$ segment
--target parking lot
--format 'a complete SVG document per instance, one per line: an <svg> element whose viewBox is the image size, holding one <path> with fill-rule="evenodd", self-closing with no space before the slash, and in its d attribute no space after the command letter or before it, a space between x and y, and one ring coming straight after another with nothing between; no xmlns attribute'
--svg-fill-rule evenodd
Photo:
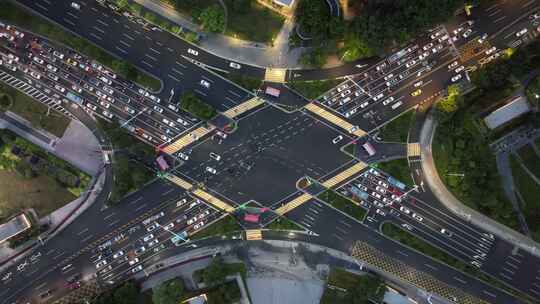
<svg viewBox="0 0 540 304"><path fill-rule="evenodd" d="M317 179L329 176L351 160L338 149L351 138L329 127L322 122L301 112L288 114L269 106L239 121L237 131L223 139L218 136L211 137L190 149L179 151L190 158L177 170L177 175L183 175L192 180L200 183L237 203L242 203L252 199L264 206L271 206L297 191L295 185L297 180L305 174Z"/></svg>

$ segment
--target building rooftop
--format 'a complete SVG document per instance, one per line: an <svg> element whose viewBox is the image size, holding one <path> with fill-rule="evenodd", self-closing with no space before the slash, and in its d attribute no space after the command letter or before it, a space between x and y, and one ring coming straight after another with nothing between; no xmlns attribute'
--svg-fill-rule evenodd
<svg viewBox="0 0 540 304"><path fill-rule="evenodd" d="M6 241L20 233L30 228L31 227L31 223L25 214L20 214L5 223L0 225L0 244Z"/></svg>
<svg viewBox="0 0 540 304"><path fill-rule="evenodd" d="M525 97L521 96L515 98L510 102L494 111L485 117L484 120L489 129L494 129L530 111L530 107Z"/></svg>

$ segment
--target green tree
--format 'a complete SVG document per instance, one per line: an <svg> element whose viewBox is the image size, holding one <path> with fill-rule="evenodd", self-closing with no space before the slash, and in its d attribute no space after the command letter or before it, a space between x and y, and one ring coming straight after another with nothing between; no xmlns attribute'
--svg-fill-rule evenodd
<svg viewBox="0 0 540 304"><path fill-rule="evenodd" d="M124 8L128 7L129 4L127 0L116 0L116 3L119 8L124 9Z"/></svg>
<svg viewBox="0 0 540 304"><path fill-rule="evenodd" d="M219 5L215 4L204 9L198 18L203 27L206 31L213 32L223 32L225 25L225 19L224 12Z"/></svg>
<svg viewBox="0 0 540 304"><path fill-rule="evenodd" d="M209 105L200 100L200 99L191 92L187 92L181 96L180 101L180 105L182 109L192 114L201 119L206 120L210 119L216 115L216 111Z"/></svg>
<svg viewBox="0 0 540 304"><path fill-rule="evenodd" d="M447 97L440 100L437 104L437 109L444 113L450 114L456 112L463 101L463 98L461 94L459 86L454 84L447 87Z"/></svg>
<svg viewBox="0 0 540 304"><path fill-rule="evenodd" d="M145 19L150 22L155 24L157 21L157 16L154 14L150 12L146 12L144 15L144 19Z"/></svg>
<svg viewBox="0 0 540 304"><path fill-rule="evenodd" d="M210 286L224 282L226 277L226 269L222 259L220 256L218 256L213 258L211 263L208 267L204 269L202 276L203 280L207 286Z"/></svg>
<svg viewBox="0 0 540 304"><path fill-rule="evenodd" d="M317 47L319 48L315 48L310 51L304 53L300 58L300 63L306 65L316 67L321 67L326 63L328 54L327 54L326 50L322 47Z"/></svg>
<svg viewBox="0 0 540 304"><path fill-rule="evenodd" d="M176 278L168 281L164 282L157 287L153 289L152 300L153 304L175 304L179 303L182 296L184 292L184 285L182 279Z"/></svg>

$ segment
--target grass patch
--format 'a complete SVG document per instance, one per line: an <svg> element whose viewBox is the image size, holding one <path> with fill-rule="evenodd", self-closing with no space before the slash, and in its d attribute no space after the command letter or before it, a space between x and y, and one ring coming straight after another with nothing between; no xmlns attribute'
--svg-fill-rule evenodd
<svg viewBox="0 0 540 304"><path fill-rule="evenodd" d="M264 228L275 230L304 230L294 222L284 217L280 217L273 221L268 225Z"/></svg>
<svg viewBox="0 0 540 304"><path fill-rule="evenodd" d="M417 237L405 230L391 223L386 222L382 226L382 234L400 243L410 247L438 261L446 264L465 273L470 275L495 287L503 290L521 299L526 298L528 296L512 289L506 285L481 272L480 270L452 256L438 248Z"/></svg>
<svg viewBox="0 0 540 304"><path fill-rule="evenodd" d="M265 7L254 0L244 1L224 0L227 7L227 14L228 12L226 34L230 36L245 40L267 43L271 43L276 37L284 23L284 17Z"/></svg>
<svg viewBox="0 0 540 304"><path fill-rule="evenodd" d="M437 128L432 147L433 151L433 156L439 175L449 190L464 204L514 229L519 229L517 217L511 205L504 195L496 165L495 159L489 147L487 137L481 133L470 108L464 108L458 110L452 117L441 122ZM465 174L461 176L455 174Z"/></svg>
<svg viewBox="0 0 540 304"><path fill-rule="evenodd" d="M408 165L407 159L399 159L393 160L387 162L379 163L377 164L377 168L382 170L389 174L400 181L410 186L414 184L413 180L410 173L410 169Z"/></svg>
<svg viewBox="0 0 540 304"><path fill-rule="evenodd" d="M62 137L70 122L70 119L59 113L53 110L47 117L47 111L48 107L15 89L2 83L0 85L0 94L7 94L11 100L10 105L1 109L13 112L27 120L36 128L40 128L45 130L58 137Z"/></svg>
<svg viewBox="0 0 540 304"><path fill-rule="evenodd" d="M199 231L190 238L193 240L195 240L207 237L222 235L230 233L236 231L242 230L242 228L237 222L235 218L229 215L227 216L217 222L216 222L202 230Z"/></svg>
<svg viewBox="0 0 540 304"><path fill-rule="evenodd" d="M348 199L331 190L327 190L318 196L318 198L349 215L358 220L362 221L367 213L367 211L361 207L351 200Z"/></svg>
<svg viewBox="0 0 540 304"><path fill-rule="evenodd" d="M126 129L122 128L116 123L109 123L103 120L98 121L100 126L112 143L113 147L117 151L114 155L113 164L113 170L115 177L109 202L113 204L117 203L126 195L136 190L154 178L156 174L148 167L154 163L155 152L151 146L147 145L133 137Z"/></svg>
<svg viewBox="0 0 540 304"><path fill-rule="evenodd" d="M331 80L305 81L292 82L288 84L291 88L297 91L305 97L310 100L314 99L318 97L332 88L336 86L344 80L338 79L329 79Z"/></svg>
<svg viewBox="0 0 540 304"><path fill-rule="evenodd" d="M514 180L515 185L521 194L524 201L524 205L522 209L527 223L531 231L532 236L535 241L540 241L540 187L526 171L521 166L515 156L511 156L510 162L511 162L512 175ZM526 165L529 166L528 162Z"/></svg>
<svg viewBox="0 0 540 304"><path fill-rule="evenodd" d="M261 87L263 81L260 79L248 76L232 73L220 73L222 76L251 92L255 91Z"/></svg>
<svg viewBox="0 0 540 304"><path fill-rule="evenodd" d="M321 304L370 303L380 303L383 298L386 288L380 277L367 274L361 276L349 272L340 268L331 268L325 289L320 301ZM374 300L371 302L367 299Z"/></svg>
<svg viewBox="0 0 540 304"><path fill-rule="evenodd" d="M0 4L0 18L4 21L29 30L33 32L44 36L53 41L60 42L93 59L98 61L131 81L136 82L144 87L148 87L156 92L161 86L159 80L139 70L132 65L126 63L105 52L105 51L86 40L75 35L61 28L37 15L31 13L14 4L3 0Z"/></svg>
<svg viewBox="0 0 540 304"><path fill-rule="evenodd" d="M538 137L535 141L536 146L540 149L540 137Z"/></svg>
<svg viewBox="0 0 540 304"><path fill-rule="evenodd" d="M540 158L536 153L534 149L531 145L525 145L525 146L521 148L517 151L524 163L528 168L536 177L540 178Z"/></svg>
<svg viewBox="0 0 540 304"><path fill-rule="evenodd" d="M409 129L411 125L414 120L415 114L415 110L413 109L401 115L389 123L383 126L380 130L380 136L384 141L391 142L406 142L407 140Z"/></svg>

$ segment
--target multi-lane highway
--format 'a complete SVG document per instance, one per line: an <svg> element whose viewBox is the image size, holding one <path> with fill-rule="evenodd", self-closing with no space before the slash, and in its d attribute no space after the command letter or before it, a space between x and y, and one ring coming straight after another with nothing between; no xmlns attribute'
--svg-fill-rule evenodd
<svg viewBox="0 0 540 304"><path fill-rule="evenodd" d="M77 103L90 113L119 120L140 139L157 146L173 140L200 125L200 121L177 109L178 103L169 101L171 89L176 97L189 89L222 112L241 103L254 95L207 70L212 68L262 78L265 70L216 57L165 32L149 29L93 1L78 1L80 8L74 8L69 1L17 1L164 81L161 92L153 92L126 81L95 61L40 39L32 41L32 35L15 28L2 27L1 65L2 77L41 99L54 104ZM490 6L475 8L472 19L459 15L450 23L434 28L383 60L373 59L325 71L289 71L288 78L305 79L352 75L346 81L317 99L316 103L338 116L369 132L417 104L434 100L450 82L468 86L467 72L500 56L502 47L521 44L537 35L535 20L529 16L538 9L538 1L499 1ZM32 252L26 259L2 273L2 288L0 295L5 303L21 300L40 302L56 299L62 295L69 278L84 281L95 273L101 283L117 282L132 276L140 276L146 266L167 255L177 253L170 239L178 233L180 239L219 217L220 213L189 197L184 190L158 180L127 197L119 206L102 210L100 206L92 207L58 236ZM361 240L410 265L483 300L495 303L520 303L511 296L380 236L377 231L381 222L388 221L395 223L470 264L535 298L539 297L538 269L529 265L540 265L535 257L453 215L441 206L429 192L403 194L412 189L396 189L383 172L367 171L343 188L348 193L359 190L367 194L363 204L369 210L364 225L313 199L293 210L288 216L321 236L309 240L348 252L355 241ZM306 175L322 181L353 162L339 150L342 145L354 139L348 132L304 110L288 114L272 106L264 105L238 118L238 130L228 136L216 137L214 132L181 151L181 164L174 173L208 189L212 193L232 203L244 203L253 199L260 205L277 207L285 199L299 195L295 181Z"/></svg>

